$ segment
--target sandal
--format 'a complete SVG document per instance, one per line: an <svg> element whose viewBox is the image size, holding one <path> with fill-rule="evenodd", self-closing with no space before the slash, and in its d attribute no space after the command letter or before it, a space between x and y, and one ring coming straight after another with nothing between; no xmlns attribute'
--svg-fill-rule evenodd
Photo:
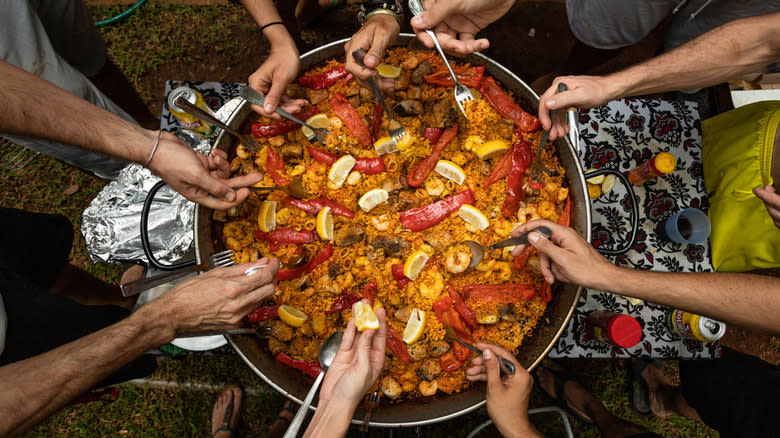
<svg viewBox="0 0 780 438"><path fill-rule="evenodd" d="M543 391L549 395L556 403L560 407L579 421L586 424L591 424L594 422L587 415L571 406L565 396L564 389L566 382L571 381L578 384L578 382L572 379L568 371L564 369L558 370L542 365L539 367L552 374L553 378L554 394L549 393L546 388L540 385Z"/></svg>
<svg viewBox="0 0 780 438"><path fill-rule="evenodd" d="M266 438L274 438L283 436L297 412L297 405L290 400L286 400L282 410L279 414L277 418L271 426L267 435Z"/></svg>
<svg viewBox="0 0 780 438"><path fill-rule="evenodd" d="M221 432L226 432L232 437L235 433L239 418L243 393L238 386L231 386L223 391L219 396L218 401L226 393L230 393L230 400L226 406L222 422L218 428L213 431L212 438L216 437ZM236 400L234 389L238 389L239 392Z"/></svg>
<svg viewBox="0 0 780 438"><path fill-rule="evenodd" d="M651 360L639 358L634 358L631 362L630 372L631 374L630 403L633 410L640 416L647 416L652 413L649 398L649 389L646 381L642 375L643 372L648 365L659 367L657 362Z"/></svg>

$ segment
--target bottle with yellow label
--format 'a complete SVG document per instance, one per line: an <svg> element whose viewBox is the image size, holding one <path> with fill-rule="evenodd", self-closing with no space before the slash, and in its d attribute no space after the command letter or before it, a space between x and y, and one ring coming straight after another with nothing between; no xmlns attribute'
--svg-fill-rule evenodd
<svg viewBox="0 0 780 438"><path fill-rule="evenodd" d="M675 169L676 165L676 160L674 156L667 152L662 152L636 167L629 172L628 177L629 181L635 185L642 185L648 181L659 176L672 173Z"/></svg>

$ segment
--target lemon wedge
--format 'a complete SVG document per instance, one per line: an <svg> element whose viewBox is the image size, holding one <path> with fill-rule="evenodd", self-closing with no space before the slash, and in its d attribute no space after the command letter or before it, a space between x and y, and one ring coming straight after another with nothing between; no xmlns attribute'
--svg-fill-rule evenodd
<svg viewBox="0 0 780 438"><path fill-rule="evenodd" d="M601 186L595 184L587 183L588 195L590 199L595 199L602 195L602 191Z"/></svg>
<svg viewBox="0 0 780 438"><path fill-rule="evenodd" d="M411 280L415 280L426 263L429 257L424 251L418 250L408 257L404 265L404 275Z"/></svg>
<svg viewBox="0 0 780 438"><path fill-rule="evenodd" d="M392 140L389 136L385 136L378 139L374 144L375 150L378 155L383 155L389 153L395 152L399 150L397 146L395 141Z"/></svg>
<svg viewBox="0 0 780 438"><path fill-rule="evenodd" d="M587 179L586 181L591 184L597 185L601 185L605 178L605 175L600 175ZM598 170L593 168L586 170L586 174L596 170Z"/></svg>
<svg viewBox="0 0 780 438"><path fill-rule="evenodd" d="M330 124L330 120L326 114L322 113L318 113L308 118L306 121L307 124L315 128L320 128L329 129L331 125ZM315 132L310 129L306 126L302 126L301 129L302 133L310 140L315 139Z"/></svg>
<svg viewBox="0 0 780 438"><path fill-rule="evenodd" d="M486 229L489 225L489 221L487 217L478 209L471 205L465 204L460 207L458 211L458 215L464 220L476 228L480 230Z"/></svg>
<svg viewBox="0 0 780 438"><path fill-rule="evenodd" d="M417 342L423 334L426 321L426 313L420 309L414 308L411 313L404 331L403 334L403 341L407 344L411 344Z"/></svg>
<svg viewBox="0 0 780 438"><path fill-rule="evenodd" d="M477 147L476 152L479 159L483 161L502 155L509 148L509 144L502 140L492 140L485 142Z"/></svg>
<svg viewBox="0 0 780 438"><path fill-rule="evenodd" d="M334 225L333 216L331 212L331 207L325 206L318 212L316 220L316 230L319 236L323 240L333 240L334 232Z"/></svg>
<svg viewBox="0 0 780 438"><path fill-rule="evenodd" d="M358 204L364 212L368 212L378 205L388 200L389 196L388 192L386 190L379 188L370 190L362 195L358 202Z"/></svg>
<svg viewBox="0 0 780 438"><path fill-rule="evenodd" d="M434 167L434 171L435 171L444 177L450 179L460 186L465 180L465 173L463 169L455 163L451 161L445 160L439 160Z"/></svg>
<svg viewBox="0 0 780 438"><path fill-rule="evenodd" d="M394 79L399 77L401 73L401 68L393 65L387 64L379 64L376 68L379 75L384 78Z"/></svg>
<svg viewBox="0 0 780 438"><path fill-rule="evenodd" d="M298 327L302 326L307 319L307 315L294 307L284 304L278 307L278 315L281 320L289 325L293 327Z"/></svg>
<svg viewBox="0 0 780 438"><path fill-rule="evenodd" d="M333 163L328 174L328 179L337 186L341 186L349 174L356 162L355 158L350 155L345 155Z"/></svg>
<svg viewBox="0 0 780 438"><path fill-rule="evenodd" d="M374 311L370 305L362 301L358 301L353 304L352 309L352 314L357 330L361 332L367 329L379 329L379 321Z"/></svg>
<svg viewBox="0 0 780 438"><path fill-rule="evenodd" d="M617 176L609 174L611 175L605 175L605 177L602 183L601 182L601 187L602 193L606 193L610 192L613 188L616 182L616 177Z"/></svg>
<svg viewBox="0 0 780 438"><path fill-rule="evenodd" d="M269 232L274 230L276 226L276 209L277 203L274 201L263 201L260 207L258 218L258 223L259 229L263 232Z"/></svg>

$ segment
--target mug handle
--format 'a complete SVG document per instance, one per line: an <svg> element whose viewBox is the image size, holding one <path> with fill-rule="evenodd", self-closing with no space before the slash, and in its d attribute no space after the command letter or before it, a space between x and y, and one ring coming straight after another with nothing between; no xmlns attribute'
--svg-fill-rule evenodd
<svg viewBox="0 0 780 438"><path fill-rule="evenodd" d="M141 241L143 250L150 264L156 269L164 271L171 271L196 265L196 260L191 260L173 264L164 264L157 260L152 251L148 231L148 218L153 201L156 194L166 183L163 181L159 181L151 188L145 199L141 213L140 230Z"/></svg>
<svg viewBox="0 0 780 438"><path fill-rule="evenodd" d="M628 196L630 200L632 209L631 222L631 230L630 237L626 246L618 249L608 249L596 248L601 254L614 256L623 254L629 251L634 245L639 227L639 212L637 199L632 186L624 174L618 171L610 169L600 169L584 174L586 180L590 178L602 175L609 174L615 175L622 183L626 188Z"/></svg>

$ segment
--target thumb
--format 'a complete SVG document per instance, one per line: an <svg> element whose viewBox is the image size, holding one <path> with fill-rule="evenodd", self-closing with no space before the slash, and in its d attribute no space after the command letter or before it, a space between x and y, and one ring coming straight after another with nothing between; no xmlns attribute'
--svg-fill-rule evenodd
<svg viewBox="0 0 780 438"><path fill-rule="evenodd" d="M371 46L368 51L364 59L364 64L366 68L372 69L376 68L379 64L382 57L383 52L385 48L377 39L374 39Z"/></svg>
<svg viewBox="0 0 780 438"><path fill-rule="evenodd" d="M486 370L488 393L495 393L503 389L503 383L500 376L500 368L494 352L488 349L484 349L483 352L484 365Z"/></svg>
<svg viewBox="0 0 780 438"><path fill-rule="evenodd" d="M232 187L207 173L204 173L194 184L204 190L211 195L217 198L230 202L234 201L236 198L236 193Z"/></svg>
<svg viewBox="0 0 780 438"><path fill-rule="evenodd" d="M285 86L281 86L281 79L277 79L272 83L271 87L265 97L265 103L263 109L268 113L272 113L277 107L281 101L281 97L285 90Z"/></svg>
<svg viewBox="0 0 780 438"><path fill-rule="evenodd" d="M558 258L563 256L566 251L558 246L550 240L546 238L541 234L537 232L531 232L528 237L529 242L541 253L550 257L553 261L557 261Z"/></svg>
<svg viewBox="0 0 780 438"><path fill-rule="evenodd" d="M451 13L450 8L452 2L437 2L417 16L413 17L410 23L414 27L420 29L429 29L434 27L440 23Z"/></svg>

